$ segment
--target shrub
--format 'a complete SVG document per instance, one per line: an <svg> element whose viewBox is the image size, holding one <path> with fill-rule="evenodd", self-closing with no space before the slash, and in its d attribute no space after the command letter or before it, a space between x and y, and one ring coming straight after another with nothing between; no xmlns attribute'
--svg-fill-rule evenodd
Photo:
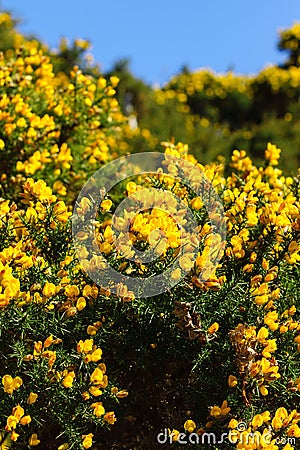
<svg viewBox="0 0 300 450"><path fill-rule="evenodd" d="M0 392L0 428L3 447L22 449L33 447L64 450L68 448L158 448L157 434L170 443L182 441L181 431L199 441L199 448L207 448L208 433L216 437L215 448L291 450L300 436L299 419L300 375L299 371L300 329L298 304L299 278L299 176L290 177L277 167L281 150L271 142L260 148L261 164L254 163L245 150L234 150L228 165L222 157L216 162L202 164L188 152L187 144L165 141L160 149L162 164L156 174L139 175L139 167L125 166L123 178L96 208L94 249L86 246L84 233L78 236L83 243L81 249L75 246L72 237L72 213L79 208L85 213L94 199L90 195L76 202L80 190L95 171L118 157L137 150L134 146L138 141L146 151L156 149L158 140L146 129L131 130L115 99L118 77L84 74L77 66L68 74L54 75L51 59L35 41L25 41L23 47L2 56L0 74L0 148L1 160L0 193L0 374L2 385ZM123 276L152 280L160 273L166 274L160 294L141 297L127 288L126 282L108 285L101 283L104 266L92 253L98 245L109 264ZM173 91L155 93L157 101L181 106L179 113L185 115L185 97ZM187 209L193 213L198 244L183 232ZM135 249L141 252L153 250L157 258L148 265L131 257ZM132 202L115 228L113 218L123 198ZM95 283L85 272L93 265L100 283ZM212 192L219 194L224 210L217 208ZM213 227L223 221L226 225L226 236ZM206 187L199 196L197 190L203 181L199 173L203 174ZM244 442L252 432L260 442ZM203 128L214 128L207 119L201 122ZM219 258L217 265L210 262L216 251ZM140 202L144 207L137 213L134 207ZM220 443L222 432L228 438ZM131 238L124 241L125 231Z"/></svg>

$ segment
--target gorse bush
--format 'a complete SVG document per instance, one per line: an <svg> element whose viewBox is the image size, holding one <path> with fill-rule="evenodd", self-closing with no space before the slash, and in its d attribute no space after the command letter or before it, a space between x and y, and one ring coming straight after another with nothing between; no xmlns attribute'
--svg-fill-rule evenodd
<svg viewBox="0 0 300 450"><path fill-rule="evenodd" d="M300 434L300 368L299 264L300 256L300 179L296 170L293 176L279 168L281 149L267 139L260 147L260 163L254 162L244 149L234 150L228 162L221 156L210 164L191 155L187 144L161 137L145 127L131 128L117 101L118 77L112 73L107 77L73 67L69 74L55 69L55 59L39 42L21 37L14 41L8 16L1 19L10 32L10 43L1 58L0 79L0 374L0 436L2 448L22 449L161 448L160 440L172 447L185 443L199 448L265 450L298 449ZM223 103L208 106L209 88L218 96L247 109L252 102L247 80L228 76L220 79L208 73L182 75L176 87L153 92L152 104L161 105L161 118L166 117L166 102L182 117L183 132L191 136L195 130L203 140L216 139L227 129L228 136L237 136L228 123L219 124ZM86 181L100 168L122 156L141 151L157 150L160 139L165 139L159 147L163 163L155 173L139 175L139 167L125 166L122 180L105 197L96 210L93 246L86 246L88 229L76 237L83 245L76 249L71 235L75 208L85 214L94 200L91 195L75 201ZM108 263L122 276L153 280L160 274L166 274L166 289L145 299L127 288L126 282L108 285L101 282ZM183 232L187 210L192 211L199 245ZM142 252L153 251L156 259L148 264L131 257L136 249ZM211 111L211 117L189 114L192 100ZM260 73L282 88L281 70ZM130 202L122 218L115 222L117 207L125 198ZM218 194L224 211L217 210L210 190ZM200 172L210 189L197 193L203 182ZM97 273L98 284L88 276L87 270ZM292 119L285 110L283 122L288 126ZM226 236L216 226L224 220ZM219 257L217 265L209 262L215 253ZM96 247L100 249L103 259L97 259Z"/></svg>
<svg viewBox="0 0 300 450"><path fill-rule="evenodd" d="M85 316L84 323L71 325L72 318L88 304L92 305L98 294L98 288L79 280L70 239L70 206L84 178L92 174L96 165L116 156L117 141L120 137L119 126L124 120L113 97L118 79L113 77L109 80L85 76L75 67L67 81L65 77L55 78L49 58L31 44L16 55L8 59L3 58L1 68L1 291L1 309L7 313L1 316L1 367L3 391L6 395L1 400L1 418L6 419L6 441L18 441L19 448L38 445L44 433L48 436L62 434L61 441L68 440L78 447L89 448L92 438L89 428L92 422L97 426L114 424L115 416L108 405L113 405L113 400L128 394L112 385L106 373L106 367L102 360L102 351L96 338L92 337L100 327L105 317L90 316L91 324ZM65 298L59 301L58 292L64 293ZM67 393L76 387L76 395ZM10 375L17 371L21 376ZM107 407L103 396L107 397Z"/></svg>

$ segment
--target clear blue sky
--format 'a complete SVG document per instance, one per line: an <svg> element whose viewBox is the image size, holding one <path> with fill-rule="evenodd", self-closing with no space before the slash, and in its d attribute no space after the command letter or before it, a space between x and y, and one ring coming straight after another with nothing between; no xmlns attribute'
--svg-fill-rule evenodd
<svg viewBox="0 0 300 450"><path fill-rule="evenodd" d="M261 69L267 62L281 62L285 56L276 50L277 32L280 27L290 27L295 20L300 20L300 0L294 0L205 0L188 0L182 1L172 0L153 0L146 2L139 0L84 0L0 0L1 9L11 9L24 22L20 27L21 32L34 33L53 48L57 46L60 36L89 39L93 44L93 54L103 71L109 70L116 60L126 57L130 58L133 73L150 83L164 83L185 64L192 70L202 67L210 67L218 72L226 71L230 67L240 73L254 73Z"/></svg>

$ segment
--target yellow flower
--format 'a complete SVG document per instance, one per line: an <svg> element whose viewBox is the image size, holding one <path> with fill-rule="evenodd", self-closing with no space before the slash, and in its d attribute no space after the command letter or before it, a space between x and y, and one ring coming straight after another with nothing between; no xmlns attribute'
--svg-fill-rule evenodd
<svg viewBox="0 0 300 450"><path fill-rule="evenodd" d="M227 401L226 400L222 403L221 407L215 406L213 406L210 412L210 414L211 416L216 418L225 415L229 414L228 413L231 409L228 405Z"/></svg>
<svg viewBox="0 0 300 450"><path fill-rule="evenodd" d="M191 202L191 206L194 208L192 209L198 210L202 208L203 204L203 203L200 197L198 197L194 198Z"/></svg>
<svg viewBox="0 0 300 450"><path fill-rule="evenodd" d="M119 84L120 80L117 76L111 76L110 79L111 85L113 88L117 86Z"/></svg>
<svg viewBox="0 0 300 450"><path fill-rule="evenodd" d="M122 391L118 391L116 394L117 397L120 398L124 398L128 396L128 392L125 390L120 390Z"/></svg>
<svg viewBox="0 0 300 450"><path fill-rule="evenodd" d="M266 423L270 421L271 419L270 413L267 409L267 411L263 412L261 415L263 419L264 423Z"/></svg>
<svg viewBox="0 0 300 450"><path fill-rule="evenodd" d="M288 311L288 315L293 315L295 314L297 310L295 306L296 305L294 305L290 307Z"/></svg>
<svg viewBox="0 0 300 450"><path fill-rule="evenodd" d="M100 206L103 211L109 211L112 205L112 201L109 199L107 199L102 201Z"/></svg>
<svg viewBox="0 0 300 450"><path fill-rule="evenodd" d="M287 435L290 436L294 436L296 438L300 438L300 430L299 426L295 423L296 424L292 424L287 431Z"/></svg>
<svg viewBox="0 0 300 450"><path fill-rule="evenodd" d="M267 144L267 148L265 151L265 159L269 161L271 165L276 165L278 164L278 160L280 157L281 149L277 148L276 145L274 145L270 143Z"/></svg>
<svg viewBox="0 0 300 450"><path fill-rule="evenodd" d="M92 445L92 441L93 435L94 434L90 433L87 435L82 435L83 443L82 441L82 446L86 449L90 448Z"/></svg>
<svg viewBox="0 0 300 450"><path fill-rule="evenodd" d="M107 96L113 96L116 92L115 90L109 87L106 89L106 92Z"/></svg>
<svg viewBox="0 0 300 450"><path fill-rule="evenodd" d="M90 395L88 391L84 391L81 395L84 400L88 400L90 397Z"/></svg>
<svg viewBox="0 0 300 450"><path fill-rule="evenodd" d="M180 279L181 275L181 271L180 268L178 268L174 270L171 275L171 279L176 280Z"/></svg>
<svg viewBox="0 0 300 450"><path fill-rule="evenodd" d="M263 385L259 387L259 389L260 393L264 396L268 395L268 388L267 390L266 386Z"/></svg>
<svg viewBox="0 0 300 450"><path fill-rule="evenodd" d="M93 339L88 339L84 341L80 340L77 345L77 349L78 353L84 353L86 354L92 351L93 345Z"/></svg>
<svg viewBox="0 0 300 450"><path fill-rule="evenodd" d="M276 331L277 330L279 326L278 321L278 313L275 311L271 311L267 313L267 314L264 318L264 322L272 331Z"/></svg>
<svg viewBox="0 0 300 450"><path fill-rule="evenodd" d="M2 383L4 387L4 392L9 393L7 394L12 394L14 390L17 390L23 383L22 379L21 378L17 376L18 377L13 378L9 375L4 375L2 379Z"/></svg>
<svg viewBox="0 0 300 450"><path fill-rule="evenodd" d="M75 378L75 374L74 371L70 371L72 372L67 373L64 378L62 382L62 383L65 388L69 388L72 387L73 382Z"/></svg>
<svg viewBox="0 0 300 450"><path fill-rule="evenodd" d="M59 180L58 180L54 182L53 186L53 190L58 193L58 194L62 196L66 196L67 194L67 189L65 185Z"/></svg>
<svg viewBox="0 0 300 450"><path fill-rule="evenodd" d="M13 429L10 434L10 438L13 442L17 441L17 440L19 436L18 432L17 434ZM5 446L4 447L5 449Z"/></svg>
<svg viewBox="0 0 300 450"><path fill-rule="evenodd" d="M228 383L229 387L232 387L233 388L237 386L238 382L238 381L236 377L232 375L229 375L228 379Z"/></svg>
<svg viewBox="0 0 300 450"><path fill-rule="evenodd" d="M131 181L126 184L126 190L128 194L128 196L129 196L137 191L138 187L135 182Z"/></svg>
<svg viewBox="0 0 300 450"><path fill-rule="evenodd" d="M89 325L87 328L87 334L92 335L96 335L96 334L98 330L98 328L92 325Z"/></svg>
<svg viewBox="0 0 300 450"><path fill-rule="evenodd" d="M22 117L18 119L16 123L17 127L22 128L26 126L26 122L24 118Z"/></svg>
<svg viewBox="0 0 300 450"><path fill-rule="evenodd" d="M98 385L100 384L103 379L103 371L99 368L97 367L90 376L90 379L93 384Z"/></svg>
<svg viewBox="0 0 300 450"><path fill-rule="evenodd" d="M76 39L75 42L74 42L76 46L84 50L85 50L89 49L91 44L90 45L89 41L81 39Z"/></svg>
<svg viewBox="0 0 300 450"><path fill-rule="evenodd" d="M40 341L34 343L34 349L33 354L35 359L37 359L39 356L41 352L43 347L43 343Z"/></svg>
<svg viewBox="0 0 300 450"><path fill-rule="evenodd" d="M75 298L79 296L80 292L78 286L74 285L69 285L65 287L65 293L67 297L71 298Z"/></svg>
<svg viewBox="0 0 300 450"><path fill-rule="evenodd" d="M38 446L40 444L40 440L38 438L37 434L33 433L29 439L29 445L32 446Z"/></svg>
<svg viewBox="0 0 300 450"><path fill-rule="evenodd" d="M179 262L180 267L185 271L187 271L191 270L194 264L193 258L193 254L192 254L188 253L190 254L185 254L180 257Z"/></svg>
<svg viewBox="0 0 300 450"><path fill-rule="evenodd" d="M84 297L80 297L80 299L79 297L76 303L76 307L78 311L79 311L83 310L86 306L86 301Z"/></svg>
<svg viewBox="0 0 300 450"><path fill-rule="evenodd" d="M169 433L172 439L172 443L174 440L174 442L178 441L178 440L180 433L178 430L174 429L173 428L172 432L170 431Z"/></svg>
<svg viewBox="0 0 300 450"><path fill-rule="evenodd" d="M254 416L252 420L252 425L254 428L255 429L259 428L264 422L263 416L260 414L258 414Z"/></svg>
<svg viewBox="0 0 300 450"><path fill-rule="evenodd" d="M28 404L32 404L35 403L38 397L38 394L31 392L30 393L28 398L27 401Z"/></svg>
<svg viewBox="0 0 300 450"><path fill-rule="evenodd" d="M53 296L57 293L57 287L52 283L50 283L47 281L44 286L42 292L45 297L49 298Z"/></svg>
<svg viewBox="0 0 300 450"><path fill-rule="evenodd" d="M73 214L70 212L68 212L67 208L64 202L62 201L60 201L54 205L53 210L53 217L58 221L64 224L68 221L68 218Z"/></svg>
<svg viewBox="0 0 300 450"><path fill-rule="evenodd" d="M43 203L50 204L56 201L56 196L52 195L52 191L46 184L44 180L39 180L36 182L31 178L26 180L23 186L24 192L19 195L23 198L22 202L26 204L30 203L33 199L37 199Z"/></svg>
<svg viewBox="0 0 300 450"><path fill-rule="evenodd" d="M51 336L48 336L44 342L43 347L46 348L50 347L52 344L54 340L53 337L53 335L49 335Z"/></svg>
<svg viewBox="0 0 300 450"><path fill-rule="evenodd" d="M17 406L13 408L12 413L19 421L24 415L24 409L19 405L17 405Z"/></svg>
<svg viewBox="0 0 300 450"><path fill-rule="evenodd" d="M102 395L102 390L98 387L100 386L92 386L89 388L89 392L94 396L98 396Z"/></svg>
<svg viewBox="0 0 300 450"><path fill-rule="evenodd" d="M91 406L94 410L94 414L96 417L100 417L105 414L105 410L102 404L102 402L95 402L97 403L93 403Z"/></svg>
<svg viewBox="0 0 300 450"><path fill-rule="evenodd" d="M296 241L292 241L289 245L288 248L288 252L291 254L295 253L299 251L299 246L297 242Z"/></svg>
<svg viewBox="0 0 300 450"><path fill-rule="evenodd" d="M105 78L101 77L100 76L97 82L98 87L101 89L105 88L107 83Z"/></svg>
<svg viewBox="0 0 300 450"><path fill-rule="evenodd" d="M285 333L289 330L287 326L283 325L282 324L279 328L280 333L283 334Z"/></svg>
<svg viewBox="0 0 300 450"><path fill-rule="evenodd" d="M209 334L213 334L218 331L219 327L219 324L216 322L212 324L208 329L209 330L207 330Z"/></svg>
<svg viewBox="0 0 300 450"><path fill-rule="evenodd" d="M257 334L257 338L258 342L262 343L263 342L266 340L269 334L269 332L267 328L265 327L261 327Z"/></svg>
<svg viewBox="0 0 300 450"><path fill-rule="evenodd" d="M111 244L110 244L107 242L103 242L102 244L101 242L100 249L101 253L103 253L107 255L111 253L112 252L112 248Z"/></svg>
<svg viewBox="0 0 300 450"><path fill-rule="evenodd" d="M93 362L97 362L101 359L102 355L102 350L99 348L95 349L90 355L91 361Z"/></svg>
<svg viewBox="0 0 300 450"><path fill-rule="evenodd" d="M107 422L108 424L113 425L115 423L117 419L113 411L109 412L108 412L104 415L103 420Z"/></svg>
<svg viewBox="0 0 300 450"><path fill-rule="evenodd" d="M271 358L271 353L275 352L277 349L276 339L271 339L266 341L267 343L267 344L263 351L262 350L262 355L266 358Z"/></svg>
<svg viewBox="0 0 300 450"><path fill-rule="evenodd" d="M284 407L280 407L276 410L275 415L276 416L274 417L279 418L283 420L287 419L288 415L288 411Z"/></svg>
<svg viewBox="0 0 300 450"><path fill-rule="evenodd" d="M27 416L23 416L20 420L20 424L22 425L26 425L30 423L31 421L31 416L29 415L25 415Z"/></svg>
<svg viewBox="0 0 300 450"><path fill-rule="evenodd" d="M238 426L239 422L235 419L231 419L228 425L228 428L234 429Z"/></svg>
<svg viewBox="0 0 300 450"><path fill-rule="evenodd" d="M13 415L9 415L11 416L8 416L7 421L6 430L9 431L10 431L16 428L17 424L19 423L19 419Z"/></svg>
<svg viewBox="0 0 300 450"><path fill-rule="evenodd" d="M192 433L196 427L196 423L192 420L187 420L184 424L184 429L190 433Z"/></svg>

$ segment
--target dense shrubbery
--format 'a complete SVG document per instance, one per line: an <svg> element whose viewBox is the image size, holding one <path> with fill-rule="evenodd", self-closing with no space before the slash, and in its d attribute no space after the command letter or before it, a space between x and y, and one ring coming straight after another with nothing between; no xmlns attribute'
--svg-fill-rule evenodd
<svg viewBox="0 0 300 450"><path fill-rule="evenodd" d="M149 91L138 121L141 127L131 129L115 98L119 79L114 73L107 77L74 67L68 75L64 61L66 53L54 56L38 42L14 36L9 15L3 15L1 20L11 40L1 58L0 79L0 335L0 376L2 380L0 399L0 427L3 448L79 449L84 448L160 448L155 437L166 428L168 442L180 442L179 432L197 433L199 441L205 432L215 433L217 440L231 429L231 443L214 444L215 449L296 449L300 431L300 378L299 263L300 197L298 173L291 176L278 168L280 148L268 142L272 130L282 131L282 145L289 133L289 146L298 139L295 127L298 67L267 69L252 80L228 75L217 76L207 72L181 75L163 90ZM153 207L131 218L130 241L122 256L114 248L111 217L121 199L139 191L144 186L174 193L193 211L199 227L200 251L192 264L192 243L185 241L186 249L171 277L175 280L188 273L173 289L152 298L136 298L120 284L116 295L92 282L79 265L72 241L71 218L75 200L84 183L99 167L126 153L158 149L159 141L180 133L197 146L201 142L207 158L221 154L226 137L230 142L250 140L254 129L262 139L259 148L260 165L253 162L244 150L234 150L228 163L221 157L215 162L197 161L182 143L164 142L160 150L165 156L164 172L150 178L137 176L118 186L101 205L97 219L97 241L106 257L121 273L145 276L164 270L176 256L181 243L180 226L168 215ZM210 250L221 242L214 234L201 199L174 178L183 167L169 163L172 155L192 164L203 172L223 200L227 230L226 248L217 268L203 281L200 276ZM255 116L254 101L265 98L262 89L266 85L273 96L288 90L290 103L276 113ZM127 259L133 247L144 249L157 246L158 263L148 267ZM254 442L242 443L245 432L256 432ZM96 262L83 251L82 258L89 264ZM282 35L283 40L293 41L291 33ZM233 112L244 110L245 116ZM251 130L244 124L252 122Z"/></svg>

